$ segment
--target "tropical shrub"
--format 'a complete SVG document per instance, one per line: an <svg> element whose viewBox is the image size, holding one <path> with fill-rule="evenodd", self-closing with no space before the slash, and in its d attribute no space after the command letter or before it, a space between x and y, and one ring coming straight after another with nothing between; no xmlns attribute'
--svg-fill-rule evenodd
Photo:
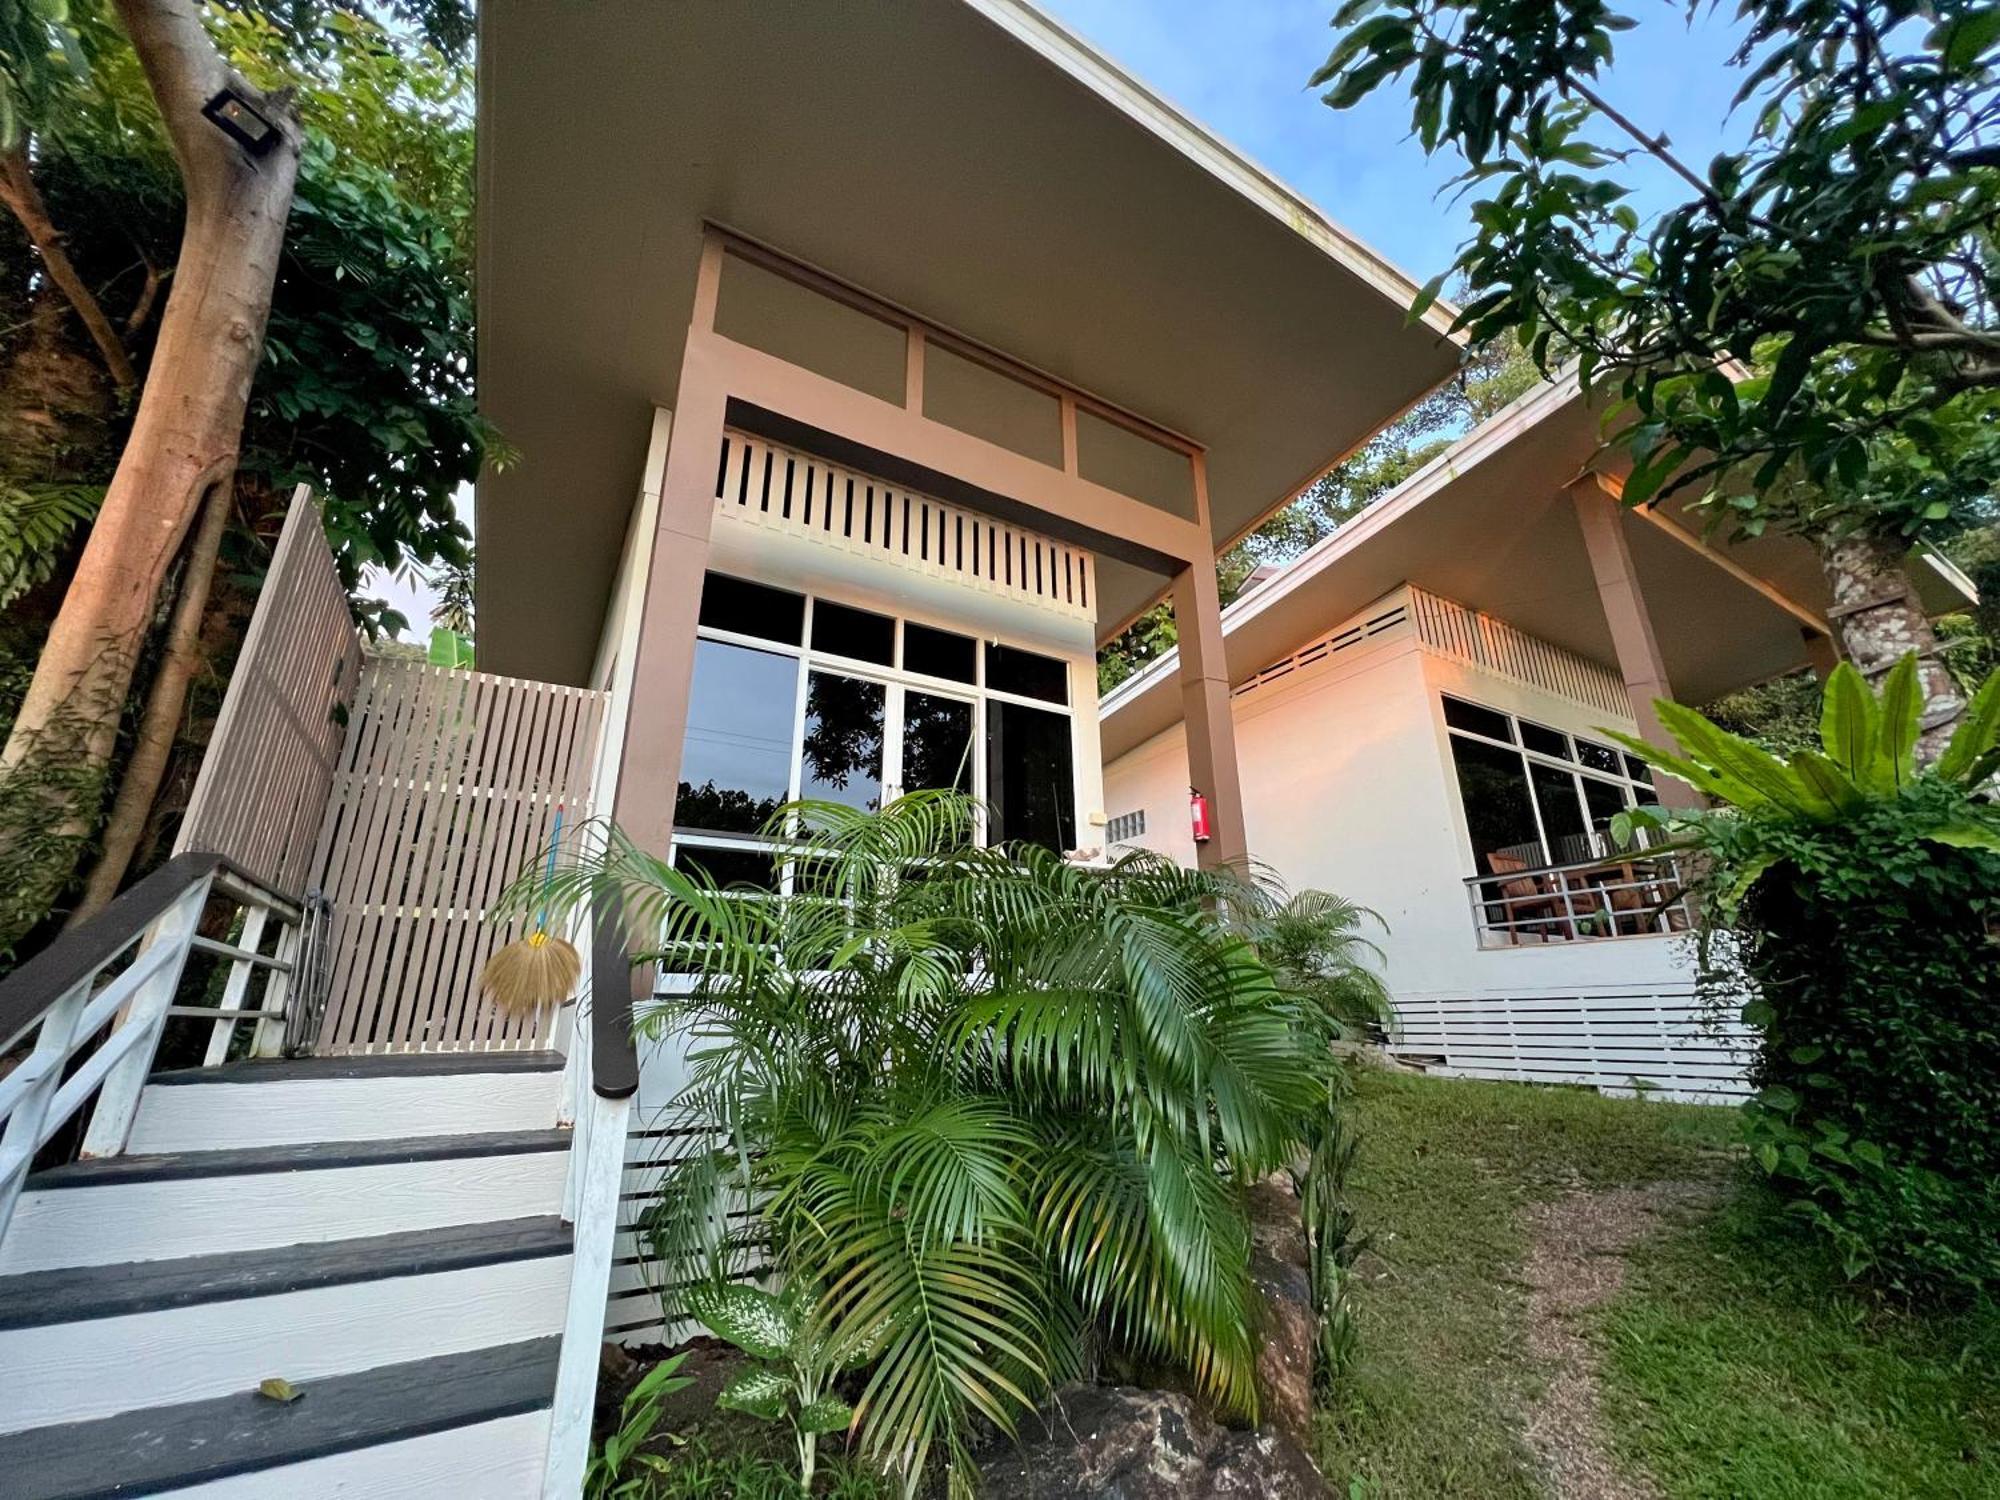
<svg viewBox="0 0 2000 1500"><path fill-rule="evenodd" d="M1326 1010L1280 983L1247 939L1211 914L1246 887L1142 853L1090 870L1033 847L975 848L972 802L948 793L916 793L877 814L806 802L779 811L790 895L719 889L698 870L676 870L615 834L556 881L560 902L621 901L630 933L662 934L654 959L690 975L691 993L661 999L640 1025L689 1037L688 1082L667 1123L716 1134L721 1146L669 1172L648 1222L664 1285L721 1284L732 1275L768 1267L804 1300L828 1365L858 1365L842 1386L858 1448L913 1493L941 1466L952 1493L970 1492L975 1423L1006 1430L1050 1389L1108 1353L1182 1371L1225 1413L1256 1412L1250 1244L1237 1189L1303 1155L1327 1118L1335 1083Z"/></svg>
<svg viewBox="0 0 2000 1500"><path fill-rule="evenodd" d="M849 1428L854 1410L833 1391L845 1364L861 1363L876 1352L870 1345L851 1341L836 1357L826 1332L796 1283L775 1293L744 1285L704 1281L688 1292L688 1310L714 1334L728 1341L756 1362L735 1376L717 1395L717 1406L769 1422L782 1422L791 1427L798 1456L800 1486L810 1494L817 1465L819 1437Z"/></svg>
<svg viewBox="0 0 2000 1500"><path fill-rule="evenodd" d="M583 1483L584 1500L643 1500L653 1492L655 1478L669 1467L662 1457L644 1450L658 1425L666 1397L692 1384L692 1379L678 1373L687 1356L678 1353L652 1367L622 1399L617 1426L591 1454Z"/></svg>
<svg viewBox="0 0 2000 1500"><path fill-rule="evenodd" d="M1691 783L1721 804L1717 810L1672 816L1672 825L1701 861L1706 977L1745 999L1743 1015L1760 1040L1746 1125L1754 1158L1804 1216L1830 1236L1849 1270L1909 1294L2000 1288L2000 925L2000 813L1990 784L2000 767L2000 674L1988 679L1939 760L1925 767L1915 759L1923 701L1913 657L1888 673L1878 698L1848 664L1828 680L1819 748L1782 759L1681 706L1660 704L1661 721L1680 743L1680 754L1626 740L1655 767Z"/></svg>

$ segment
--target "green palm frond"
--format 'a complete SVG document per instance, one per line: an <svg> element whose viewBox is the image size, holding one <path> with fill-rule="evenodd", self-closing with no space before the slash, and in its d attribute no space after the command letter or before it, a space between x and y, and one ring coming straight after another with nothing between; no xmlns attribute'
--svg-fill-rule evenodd
<svg viewBox="0 0 2000 1500"><path fill-rule="evenodd" d="M781 807L766 828L798 894L720 888L699 869L676 870L599 824L575 841L555 879L557 906L616 913L634 948L696 970L686 993L656 996L639 1025L683 1048L686 1085L661 1117L704 1148L664 1174L646 1223L663 1294L768 1266L813 1299L812 1326L861 1367L853 1430L862 1450L899 1472L910 1493L945 1470L946 1490L964 1492L975 1423L1008 1429L1059 1380L1080 1370L1085 1338L1184 1369L1223 1410L1254 1412L1254 1309L1240 1185L1304 1155L1326 1116L1338 1076L1327 1045L1335 1011L1377 1004L1365 912L1317 892L1291 896L1265 874L1187 871L1146 853L1087 869L1038 848L975 846L976 806L957 794L924 792L871 814L824 802ZM522 908L539 896L531 877L509 892Z"/></svg>

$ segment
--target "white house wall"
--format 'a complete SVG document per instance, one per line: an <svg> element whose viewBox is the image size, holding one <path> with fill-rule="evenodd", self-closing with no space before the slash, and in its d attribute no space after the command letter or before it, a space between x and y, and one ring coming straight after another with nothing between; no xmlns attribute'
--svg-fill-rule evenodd
<svg viewBox="0 0 2000 1500"><path fill-rule="evenodd" d="M1291 887L1329 889L1374 909L1386 921L1387 978L1398 997L1485 995L1640 986L1685 991L1691 983L1684 940L1641 938L1489 949L1479 947L1464 883L1474 870L1438 695L1447 691L1569 730L1588 733L1604 723L1603 712L1422 649L1408 621L1233 699L1251 856L1274 868ZM1134 749L1105 769L1106 809L1113 816L1144 810L1148 832L1133 842L1191 863L1184 734L1178 725ZM1356 618L1380 615L1380 604Z"/></svg>

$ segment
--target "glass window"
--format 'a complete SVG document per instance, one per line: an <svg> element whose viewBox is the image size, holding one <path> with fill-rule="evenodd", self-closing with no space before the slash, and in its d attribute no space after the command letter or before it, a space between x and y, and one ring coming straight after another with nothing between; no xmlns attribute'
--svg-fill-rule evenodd
<svg viewBox="0 0 2000 1500"><path fill-rule="evenodd" d="M1551 863L1564 864L1581 862L1596 857L1586 837L1582 806L1579 800L1576 776L1565 769L1529 762L1529 768Z"/></svg>
<svg viewBox="0 0 2000 1500"><path fill-rule="evenodd" d="M1065 714L992 700L987 706L987 798L991 811L990 842L1029 842L1060 852L1070 846L1075 826L1074 789L1070 720Z"/></svg>
<svg viewBox="0 0 2000 1500"><path fill-rule="evenodd" d="M1511 720L1504 714L1447 696L1443 700L1444 716L1449 726L1493 739L1511 742L1515 740Z"/></svg>
<svg viewBox="0 0 2000 1500"><path fill-rule="evenodd" d="M1518 752L1453 735L1451 746L1472 845L1480 873L1505 873L1546 863L1522 759Z"/></svg>
<svg viewBox="0 0 2000 1500"><path fill-rule="evenodd" d="M908 671L970 684L976 682L976 661L977 643L973 638L913 623L905 623L903 667Z"/></svg>
<svg viewBox="0 0 2000 1500"><path fill-rule="evenodd" d="M1653 779L1650 767L1645 762L1629 753L1623 757L1627 773L1634 781L1651 787Z"/></svg>
<svg viewBox="0 0 2000 1500"><path fill-rule="evenodd" d="M801 643L805 601L804 596L715 573L706 574L698 613L700 625L794 645Z"/></svg>
<svg viewBox="0 0 2000 1500"><path fill-rule="evenodd" d="M777 863L771 851L754 847L689 846L677 845L674 866L686 870L700 868L719 886L748 885L760 890L775 892L779 889Z"/></svg>
<svg viewBox="0 0 2000 1500"><path fill-rule="evenodd" d="M1586 740L1578 738L1576 744L1579 761L1586 767L1615 776L1621 774L1621 765L1619 753L1608 747Z"/></svg>
<svg viewBox="0 0 2000 1500"><path fill-rule="evenodd" d="M697 641L675 817L677 826L728 832L756 832L788 797L798 665L792 656L706 639Z"/></svg>
<svg viewBox="0 0 2000 1500"><path fill-rule="evenodd" d="M1454 731L1450 738L1477 869L1482 874L1504 874L1538 865L1580 864L1615 854L1606 837L1611 820L1633 801L1650 804L1655 798L1650 784L1627 777L1638 762L1602 744L1461 700L1444 697L1443 710ZM1524 747L1518 750L1470 738L1471 733Z"/></svg>
<svg viewBox="0 0 2000 1500"><path fill-rule="evenodd" d="M1553 758L1568 760L1572 758L1567 736L1555 730L1527 721L1521 721L1519 725L1522 745L1528 749Z"/></svg>
<svg viewBox="0 0 2000 1500"><path fill-rule="evenodd" d="M1065 661L1018 648L997 645L989 642L986 647L986 688L1060 704L1068 702L1068 669Z"/></svg>
<svg viewBox="0 0 2000 1500"><path fill-rule="evenodd" d="M1591 828L1594 833L1603 834L1607 832L1612 818L1625 809L1626 797L1624 789L1618 784L1591 777L1583 777L1581 783Z"/></svg>
<svg viewBox="0 0 2000 1500"><path fill-rule="evenodd" d="M972 785L973 705L969 702L911 690L906 690L905 698L901 788L905 791L953 789L970 792Z"/></svg>
<svg viewBox="0 0 2000 1500"><path fill-rule="evenodd" d="M882 800L883 740L886 689L882 684L815 670L808 679L800 794L801 798L833 801L867 811L879 809Z"/></svg>
<svg viewBox="0 0 2000 1500"><path fill-rule="evenodd" d="M893 664L895 621L890 617L818 599L813 610L812 646L814 650L887 666Z"/></svg>

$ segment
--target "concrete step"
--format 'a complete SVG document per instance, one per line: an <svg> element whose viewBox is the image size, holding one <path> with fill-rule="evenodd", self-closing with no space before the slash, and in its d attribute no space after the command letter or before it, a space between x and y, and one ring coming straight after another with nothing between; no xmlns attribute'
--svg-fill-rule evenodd
<svg viewBox="0 0 2000 1500"><path fill-rule="evenodd" d="M539 1494L560 1340L541 1338L383 1365L301 1385L302 1398L285 1405L246 1391L0 1436L0 1470L7 1494L44 1500L80 1500L170 1492L217 1500L355 1500L510 1500Z"/></svg>

